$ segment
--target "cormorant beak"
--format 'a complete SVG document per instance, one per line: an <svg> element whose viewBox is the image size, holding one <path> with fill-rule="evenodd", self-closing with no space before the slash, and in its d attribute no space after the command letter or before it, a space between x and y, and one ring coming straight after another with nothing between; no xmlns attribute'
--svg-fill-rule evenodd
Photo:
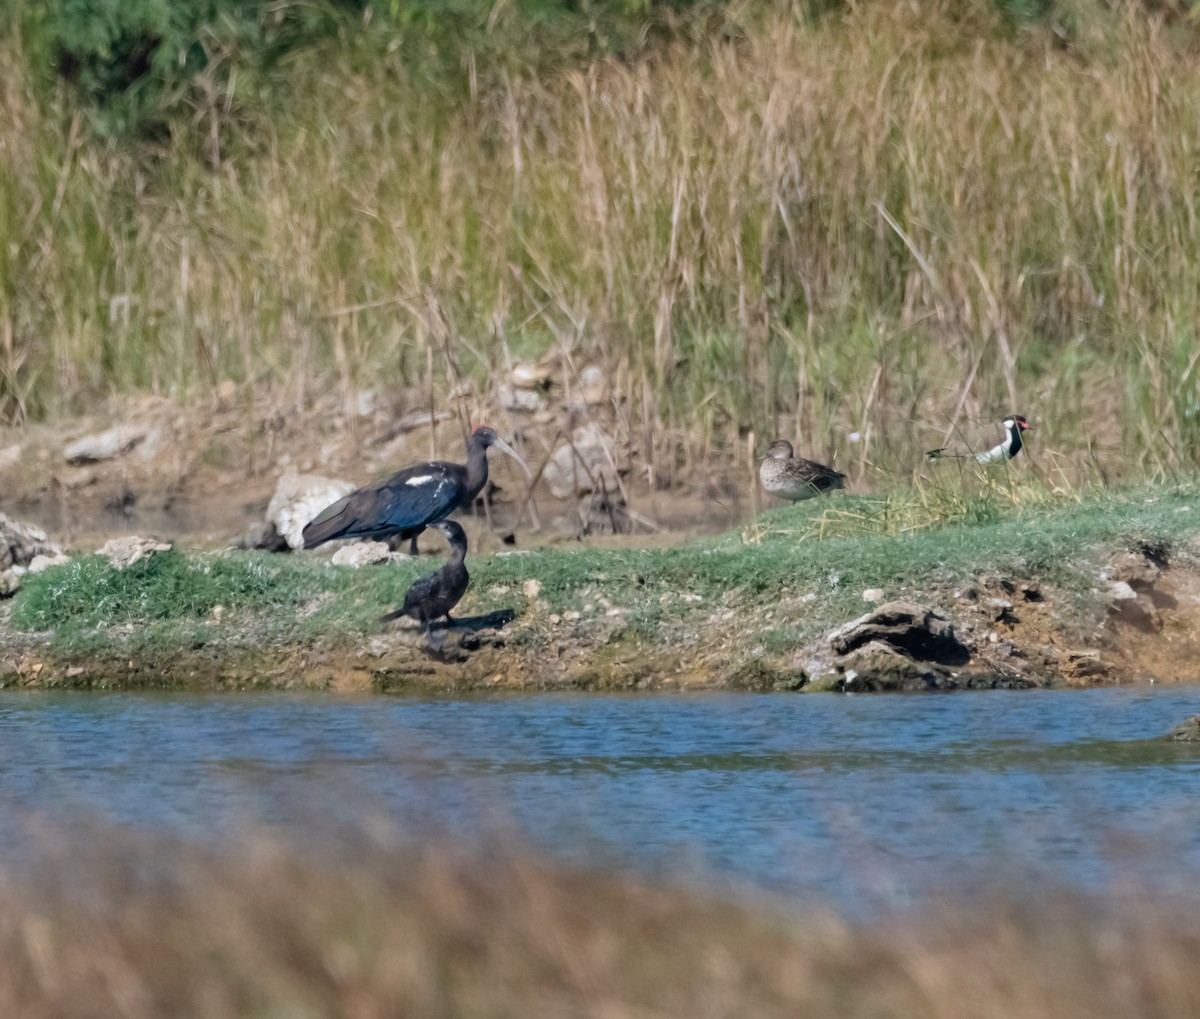
<svg viewBox="0 0 1200 1019"><path fill-rule="evenodd" d="M518 453L510 446L498 437L493 441L492 445L499 449L517 461L528 477L532 479L532 473L528 466Z"/></svg>

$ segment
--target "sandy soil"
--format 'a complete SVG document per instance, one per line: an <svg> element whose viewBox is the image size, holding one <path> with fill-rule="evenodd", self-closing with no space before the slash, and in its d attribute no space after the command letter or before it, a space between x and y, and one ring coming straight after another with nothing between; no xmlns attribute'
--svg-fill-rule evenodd
<svg viewBox="0 0 1200 1019"><path fill-rule="evenodd" d="M280 477L289 469L364 484L426 458L462 460L467 418L443 414L433 421L402 394L392 398L362 393L352 407L333 394L300 414L275 393L247 394L228 384L184 410L163 398L141 397L99 409L96 414L66 423L0 430L0 511L39 526L71 549L91 551L110 536L137 533L170 539L185 547L222 547L237 539L251 523L261 520ZM665 477L660 463L653 472L639 466L639 454L611 408L591 407L585 414L615 440L621 457L623 498L608 500L594 494L555 499L542 478L532 487L511 459L492 453L491 482L470 529L473 548L486 552L515 544L523 548L581 539L602 544L666 545L696 534L722 531L754 511L759 499L751 462L710 465L698 482L692 471ZM582 418L577 408L531 414L512 413L493 423L523 454L535 474ZM70 464L63 454L73 439L124 425L144 434L127 452L100 462Z"/></svg>

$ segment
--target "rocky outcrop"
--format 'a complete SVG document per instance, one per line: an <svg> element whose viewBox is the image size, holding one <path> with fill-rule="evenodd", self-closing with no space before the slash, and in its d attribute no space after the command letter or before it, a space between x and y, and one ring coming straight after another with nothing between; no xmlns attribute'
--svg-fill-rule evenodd
<svg viewBox="0 0 1200 1019"><path fill-rule="evenodd" d="M1001 646L985 642L982 649L942 610L908 601L891 601L829 632L810 655L805 670L809 677L808 689L840 690L846 692L932 690L969 688L1024 687L1039 685L1018 668L1018 664L1005 662Z"/></svg>
<svg viewBox="0 0 1200 1019"><path fill-rule="evenodd" d="M355 486L347 482L310 474L298 474L290 472L282 476L268 505L266 517L292 549L303 547L302 531L305 525L331 504L354 490Z"/></svg>
<svg viewBox="0 0 1200 1019"><path fill-rule="evenodd" d="M386 542L372 541L355 541L343 545L335 551L330 561L333 565L340 565L358 568L367 565L385 564L392 561L411 558L406 553L392 552Z"/></svg>
<svg viewBox="0 0 1200 1019"><path fill-rule="evenodd" d="M137 536L124 536L116 538L109 539L97 553L107 558L114 569L122 570L139 561L156 553L169 551L172 546L168 543L152 538Z"/></svg>
<svg viewBox="0 0 1200 1019"><path fill-rule="evenodd" d="M956 636L954 624L944 613L936 609L905 601L892 601L884 604L864 615L830 632L826 638L830 646L838 655L845 656L874 642L913 659L949 666L961 666L970 662L970 649Z"/></svg>
<svg viewBox="0 0 1200 1019"><path fill-rule="evenodd" d="M39 558L46 557L56 560L64 555L62 548L49 540L45 532L35 526L15 520L0 512L0 597L10 597L19 589L22 577Z"/></svg>
<svg viewBox="0 0 1200 1019"><path fill-rule="evenodd" d="M595 423L590 423L575 430L570 441L557 448L546 465L543 476L553 495L560 499L599 491L614 492L619 489L616 467L615 444Z"/></svg>
<svg viewBox="0 0 1200 1019"><path fill-rule="evenodd" d="M62 553L61 547L48 539L46 533L36 526L18 521L0 512L0 571L6 570L12 567L27 567L37 555L57 555Z"/></svg>
<svg viewBox="0 0 1200 1019"><path fill-rule="evenodd" d="M63 454L68 463L77 464L93 463L111 459L125 454L146 438L147 430L144 426L123 424L99 433L88 435L74 441L65 447Z"/></svg>
<svg viewBox="0 0 1200 1019"><path fill-rule="evenodd" d="M1200 742L1200 714L1188 718L1174 727L1161 738L1176 742Z"/></svg>
<svg viewBox="0 0 1200 1019"><path fill-rule="evenodd" d="M1111 623L1129 626L1148 634L1159 634L1164 627L1160 609L1175 608L1174 599L1160 589L1160 579L1170 563L1165 549L1146 545L1137 552L1127 552L1116 557L1106 570L1110 599L1108 614Z"/></svg>
<svg viewBox="0 0 1200 1019"><path fill-rule="evenodd" d="M34 556L28 567L28 573L32 574L36 574L48 569L69 563L71 558L64 553L60 552L59 553L50 555L46 554L41 554Z"/></svg>
<svg viewBox="0 0 1200 1019"><path fill-rule="evenodd" d="M273 523L264 520L253 523L243 532L242 536L233 543L233 547L248 550L259 550L271 552L289 552L291 548L287 541L278 531Z"/></svg>

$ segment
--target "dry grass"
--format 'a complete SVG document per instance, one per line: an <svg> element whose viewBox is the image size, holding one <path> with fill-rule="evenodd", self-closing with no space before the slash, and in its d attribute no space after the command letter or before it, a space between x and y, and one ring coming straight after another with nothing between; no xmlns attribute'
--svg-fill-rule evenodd
<svg viewBox="0 0 1200 1019"><path fill-rule="evenodd" d="M36 88L17 41L0 41L0 230L9 241L0 252L0 416L19 418L75 409L106 392L148 388L188 395L226 377L283 387L298 410L335 378L347 400L363 385L416 388L441 401L457 382L474 379L476 405L490 402L486 380L515 360L551 353L566 385L587 362L601 363L616 388L618 416L648 464L668 475L681 463L741 444L747 431L803 435L808 453L833 457L858 474L904 462L965 418L985 421L1014 407L1035 416L1078 467L1170 473L1192 464L1200 422L1194 301L1200 255L1194 184L1200 92L1195 29L1147 17L1134 6L1079 5L1070 45L1049 29L1015 33L982 11L949 1L936 5L866 3L816 24L776 14L737 30L665 44L628 63L607 59L550 72L520 67L464 78L451 96L414 77L400 59L350 42L292 63L286 112L274 117L241 93L219 59L196 107L164 143L129 150L96 139L63 93Z"/></svg>
<svg viewBox="0 0 1200 1019"><path fill-rule="evenodd" d="M1023 905L993 901L968 908L935 907L908 919L865 928L821 913L780 914L622 877L563 872L509 852L474 858L436 847L410 853L368 844L334 857L302 856L261 839L224 855L108 836L63 844L30 874L9 869L0 885L0 1011L24 1019L194 1017L556 1017L639 1019L650 1017L888 1016L1128 1019L1133 1016L1191 1017L1200 1009L1195 969L1200 940L1183 914L1141 901L1097 903L1050 896Z"/></svg>

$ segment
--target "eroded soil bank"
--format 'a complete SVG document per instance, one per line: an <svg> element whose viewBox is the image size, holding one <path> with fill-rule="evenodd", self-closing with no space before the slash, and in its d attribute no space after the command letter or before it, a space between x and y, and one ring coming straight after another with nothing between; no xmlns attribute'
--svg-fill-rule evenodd
<svg viewBox="0 0 1200 1019"><path fill-rule="evenodd" d="M722 593L720 583L682 587L672 581L687 568L658 562L669 551L645 552L632 574L614 561L611 576L594 568L607 554L597 549L572 584L512 583L483 571L478 594L468 596L465 624L444 633L437 649L409 623L382 624L337 617L303 635L278 631L277 619L216 608L196 624L164 630L161 621L119 623L67 638L62 630L20 630L20 596L0 612L0 683L25 688L313 689L341 692L455 692L494 690L740 689L866 692L1200 681L1200 562L1195 539L1147 542L1132 532L1112 548L1083 542L1077 567L1092 577L1091 588L1080 588L1080 574L998 568L927 583L917 562L909 580L822 597L802 584L733 584ZM365 588L351 588L348 593L319 595L297 611L315 616L349 602L371 612ZM552 563L519 555L504 562L510 577L545 572ZM70 566L48 571L47 586L71 584ZM719 545L703 551L714 558L724 550Z"/></svg>
<svg viewBox="0 0 1200 1019"><path fill-rule="evenodd" d="M733 529L708 538L678 489L622 510L644 533L613 535L619 522L589 494L556 502L543 492L540 530L512 532L537 506L518 490L493 492L490 517L469 521L471 587L456 613L474 624L451 630L436 651L411 623L379 623L413 581L441 561L437 542L426 541L424 557L356 568L335 564L331 549L280 554L226 547L249 518L257 516L285 461L305 470L341 470L364 448L383 451L354 480L461 442L449 418L398 431L386 407L355 417L367 439L344 436L313 451L300 427L280 431L270 468L257 473L247 459L261 444L247 442L230 469L213 456L170 466L175 452L234 441L243 409L227 394L216 393L203 425L154 402L129 419L143 430L136 445L113 431L119 452L85 466L54 467L65 455L45 433L11 447L6 500L24 497L40 514L29 518L67 549L45 571L23 575L17 596L0 600L0 682L10 687L293 688L347 691L523 689L726 688L866 691L1200 680L1200 488L1194 482L1075 493L1041 483L1024 463L985 475L940 473L935 486L903 486L878 494L847 493L759 513L734 506ZM181 520L140 532L164 539L132 566L87 553L104 538L148 524L145 492L172 491L174 504L192 505L196 485L225 509L206 519L213 535L189 531ZM89 534L72 525L59 533L42 514L55 499L94 522L101 498L126 522ZM540 442L547 456L566 424L550 420ZM585 535L597 513L610 525L607 539Z"/></svg>

